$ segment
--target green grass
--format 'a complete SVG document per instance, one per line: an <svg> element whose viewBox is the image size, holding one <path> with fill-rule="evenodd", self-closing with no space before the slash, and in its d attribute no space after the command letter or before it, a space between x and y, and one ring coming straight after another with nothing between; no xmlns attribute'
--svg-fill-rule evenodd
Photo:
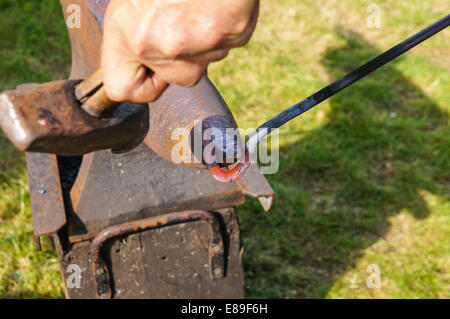
<svg viewBox="0 0 450 319"><path fill-rule="evenodd" d="M1 131L0 134L0 298L55 298L64 296L57 256L50 249L50 244L44 240L43 252L37 252L34 244L31 211L27 182L24 155L13 148ZM70 46L61 9L58 1L0 0L0 90L10 89L21 83L44 82L67 76L70 65Z"/></svg>
<svg viewBox="0 0 450 319"><path fill-rule="evenodd" d="M245 250L244 258L247 297L261 298L450 298L450 268L450 132L448 123L450 92L450 32L446 30L405 55L288 124L280 130L280 172L267 176L277 196L273 210L265 214L255 199L238 208ZM381 29L368 29L366 23L368 1L351 0L341 1L262 0L261 19L254 37L246 48L232 51L227 59L211 66L209 74L230 106L242 128L254 127L362 63L448 13L450 6L445 0L377 1L381 8ZM45 244L44 252L36 252L33 244L31 215L23 156L0 134L0 297L62 297L63 291L56 257ZM69 44L57 1L24 1L0 0L0 90L25 82L40 82L65 77L69 66ZM366 288L367 268L369 264L379 264L381 271L381 288Z"/></svg>

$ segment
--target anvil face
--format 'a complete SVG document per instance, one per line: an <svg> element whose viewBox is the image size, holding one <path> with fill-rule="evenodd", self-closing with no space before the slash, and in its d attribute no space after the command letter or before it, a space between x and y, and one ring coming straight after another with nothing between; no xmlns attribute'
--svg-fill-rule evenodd
<svg viewBox="0 0 450 319"><path fill-rule="evenodd" d="M63 80L37 85L28 85L22 89L3 92L0 96L0 125L7 136L18 149L29 152L51 153L61 155L82 155L94 151L104 149L119 149L138 144L148 132L148 105L124 103L109 118L96 118L84 112L74 95L74 88L81 81L73 80Z"/></svg>

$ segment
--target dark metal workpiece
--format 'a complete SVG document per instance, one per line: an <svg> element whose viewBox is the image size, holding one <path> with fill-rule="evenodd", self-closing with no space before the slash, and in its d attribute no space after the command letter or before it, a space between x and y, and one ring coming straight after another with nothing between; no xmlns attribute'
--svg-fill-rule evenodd
<svg viewBox="0 0 450 319"><path fill-rule="evenodd" d="M106 241L114 237L129 234L135 232L189 222L198 221L205 221L209 223L212 231L209 251L210 257L211 279L220 279L225 275L224 244L222 236L222 231L219 222L213 213L202 211L184 211L186 212L173 213L130 222L109 227L105 229L93 239L91 248L92 266L92 272L95 279L97 298L108 299L112 297L111 286L111 279L107 264L102 255L101 248Z"/></svg>

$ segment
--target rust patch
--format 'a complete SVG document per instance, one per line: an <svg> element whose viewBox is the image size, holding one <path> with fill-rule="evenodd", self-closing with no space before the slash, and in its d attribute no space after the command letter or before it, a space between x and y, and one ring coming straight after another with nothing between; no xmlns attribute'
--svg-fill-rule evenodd
<svg viewBox="0 0 450 319"><path fill-rule="evenodd" d="M102 256L101 249L106 241L114 237L140 231L162 227L181 223L199 221L205 221L210 224L212 231L210 246L209 250L211 271L210 272L211 279L219 279L225 277L224 241L222 235L222 230L219 222L213 213L204 211L186 211L182 212L172 213L130 222L108 227L95 237L92 243L91 249L92 265L92 272L95 279L95 283L97 298L106 299L112 298L111 283L111 278L107 264Z"/></svg>

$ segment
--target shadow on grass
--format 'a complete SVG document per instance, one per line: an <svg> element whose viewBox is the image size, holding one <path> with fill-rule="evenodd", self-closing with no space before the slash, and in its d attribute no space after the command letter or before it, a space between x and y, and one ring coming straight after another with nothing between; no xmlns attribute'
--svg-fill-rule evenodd
<svg viewBox="0 0 450 319"><path fill-rule="evenodd" d="M300 142L281 149L280 170L277 175L267 176L276 193L275 209L268 213L262 213L256 201L250 201L240 215L244 245L247 251L244 258L247 286L247 297L298 298L324 298L337 278L353 265L358 257L389 230L388 218L406 210L417 218L426 218L429 213L426 202L422 197L424 191L445 196L444 188L448 181L448 137L445 132L447 127L448 115L439 110L425 94L398 71L394 61L334 97L330 101L331 108L322 127L307 134ZM337 31L345 44L340 47L330 48L322 58L322 63L334 80L380 53L357 34L344 31Z"/></svg>

